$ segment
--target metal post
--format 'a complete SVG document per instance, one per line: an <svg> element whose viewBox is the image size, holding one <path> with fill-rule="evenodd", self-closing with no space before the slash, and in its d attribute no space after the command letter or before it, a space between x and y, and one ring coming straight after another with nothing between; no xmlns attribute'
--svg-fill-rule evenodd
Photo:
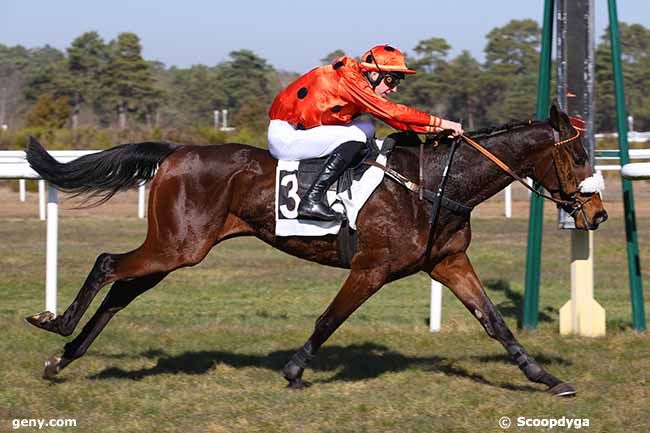
<svg viewBox="0 0 650 433"><path fill-rule="evenodd" d="M581 139L594 166L594 116L595 112L594 99L594 49L595 43L594 20L594 0L557 0L557 86L558 99L562 110L571 116L578 116L585 120L586 127ZM593 231L575 231L575 221L569 214L561 210L558 214L559 228L571 230L571 298L559 310L560 322L559 327L561 335L574 334L593 337L605 335L606 327L605 311L594 298L593 245Z"/></svg>
<svg viewBox="0 0 650 433"><path fill-rule="evenodd" d="M530 212L527 251L525 288L522 321L523 329L536 329L538 322L539 290L540 278L543 217L543 199L533 193L530 200ZM545 119L548 115L550 102L549 98L553 24L553 0L545 0L542 41L540 56L537 96L536 119ZM541 191L542 186L534 183L534 188Z"/></svg>
<svg viewBox="0 0 650 433"><path fill-rule="evenodd" d="M631 294L632 312L634 329L638 331L645 331L646 325L638 243L637 237L633 186L628 179L622 178L622 190L623 194L629 281ZM618 135L618 142L620 150L620 163L622 167L629 162L628 130L626 124L627 118L624 94L624 87L620 48L616 0L608 0L610 30L611 56L614 77L616 106L616 115Z"/></svg>
<svg viewBox="0 0 650 433"><path fill-rule="evenodd" d="M57 190L51 186L48 185L47 221L46 244L46 292L45 296L46 302L45 308L56 315L57 307L57 284L58 236L58 203Z"/></svg>
<svg viewBox="0 0 650 433"><path fill-rule="evenodd" d="M505 189L505 195L504 199L505 203L505 217L507 218L511 218L512 214L512 185L508 185Z"/></svg>

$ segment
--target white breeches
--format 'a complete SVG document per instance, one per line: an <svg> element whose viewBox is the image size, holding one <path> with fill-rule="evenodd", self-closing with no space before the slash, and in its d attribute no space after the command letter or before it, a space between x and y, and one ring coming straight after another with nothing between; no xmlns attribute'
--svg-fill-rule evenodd
<svg viewBox="0 0 650 433"><path fill-rule="evenodd" d="M273 158L287 160L298 160L322 157L330 154L340 145L349 141L357 141L364 142L375 135L375 127L370 121L362 120L355 120L346 125L324 125L304 130L294 129L287 121L277 120L271 120L268 129L268 138L269 150Z"/></svg>

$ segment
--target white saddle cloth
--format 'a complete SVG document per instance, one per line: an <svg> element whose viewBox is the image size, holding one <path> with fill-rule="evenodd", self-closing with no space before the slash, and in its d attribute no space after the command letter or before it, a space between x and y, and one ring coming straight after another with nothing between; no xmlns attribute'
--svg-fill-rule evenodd
<svg viewBox="0 0 650 433"><path fill-rule="evenodd" d="M304 220L297 219L297 209L301 198L297 195L298 187L298 171L299 161L279 160L276 171L276 184L275 205L276 223L275 232L276 236L321 236L329 234L337 234L341 226L341 222ZM347 190L337 193L333 191L327 191L327 199L333 209L339 212L345 212L350 227L356 230L356 220L359 213L365 203L383 179L384 171L378 167L370 166L359 180L353 180L351 187L352 198L350 199ZM386 165L386 157L380 154L375 160L382 165ZM381 149L384 140L376 140L377 146ZM281 200L279 196L281 189L287 193Z"/></svg>

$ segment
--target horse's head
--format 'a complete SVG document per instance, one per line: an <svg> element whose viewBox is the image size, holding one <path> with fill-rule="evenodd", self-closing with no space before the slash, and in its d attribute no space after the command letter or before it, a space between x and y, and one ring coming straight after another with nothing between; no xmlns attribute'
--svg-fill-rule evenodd
<svg viewBox="0 0 650 433"><path fill-rule="evenodd" d="M554 144L541 154L541 160L534 167L533 178L543 186L555 199L561 201L558 205L570 214L574 218L576 229L593 230L607 219L607 213L603 205L600 194L603 187L603 179L599 174L595 174L588 155L582 143L582 136L581 131L575 128L566 114L558 109L557 105L553 104L550 111L550 118L549 122L554 132Z"/></svg>

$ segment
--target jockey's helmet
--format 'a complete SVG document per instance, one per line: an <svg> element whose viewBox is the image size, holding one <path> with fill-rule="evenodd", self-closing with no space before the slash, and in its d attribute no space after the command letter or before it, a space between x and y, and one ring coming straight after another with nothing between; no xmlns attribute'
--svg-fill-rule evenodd
<svg viewBox="0 0 650 433"><path fill-rule="evenodd" d="M389 45L378 45L369 50L362 55L360 65L363 70L367 72L373 72L388 73L393 72L405 74L415 74L416 71L408 69L405 62L404 54L399 50Z"/></svg>

